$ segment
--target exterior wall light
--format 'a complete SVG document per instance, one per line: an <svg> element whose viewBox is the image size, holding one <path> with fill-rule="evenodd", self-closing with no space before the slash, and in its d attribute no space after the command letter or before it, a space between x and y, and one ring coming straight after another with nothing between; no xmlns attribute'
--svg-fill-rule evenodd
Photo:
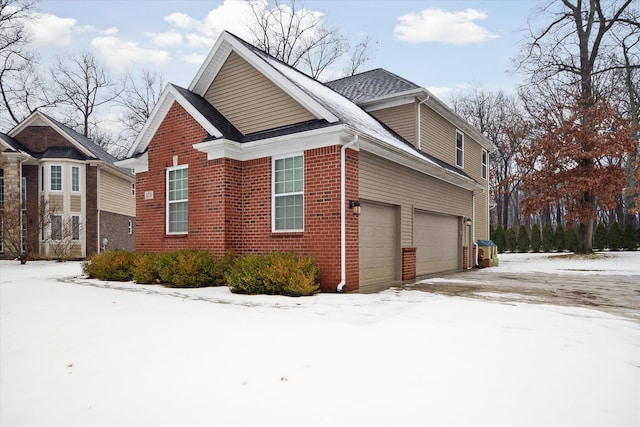
<svg viewBox="0 0 640 427"><path fill-rule="evenodd" d="M359 217L361 214L361 206L359 201L355 200L350 200L349 203L349 208L352 209L353 213L354 216Z"/></svg>
<svg viewBox="0 0 640 427"><path fill-rule="evenodd" d="M472 219L467 217L465 221L466 226L471 226L472 224Z"/></svg>

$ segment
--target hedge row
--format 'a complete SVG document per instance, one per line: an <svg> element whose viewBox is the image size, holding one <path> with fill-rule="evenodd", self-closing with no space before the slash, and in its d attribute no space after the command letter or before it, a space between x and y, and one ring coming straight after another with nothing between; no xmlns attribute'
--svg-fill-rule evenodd
<svg viewBox="0 0 640 427"><path fill-rule="evenodd" d="M498 247L500 252L508 251L513 252L541 252L562 251L566 250L575 251L577 247L577 236L573 227L564 228L560 225L554 229L547 222L541 230L537 224L532 225L530 232L523 224L519 227L517 232L512 227L505 230L499 225L490 229L491 239ZM613 251L622 250L635 250L640 242L640 229L636 230L630 223L622 230L616 221L608 229L600 222L596 227L593 239L593 248L599 250L609 249Z"/></svg>
<svg viewBox="0 0 640 427"><path fill-rule="evenodd" d="M83 272L90 278L114 281L133 281L139 284L161 284L168 287L190 288L212 286L229 286L231 292L249 294L275 294L293 296L312 295L318 291L317 280L319 273L314 257L303 257L289 253L275 253L264 255L248 255L238 258L232 253L227 253L223 258L217 258L207 251L189 249L158 254L122 251L106 251L92 256L82 263Z"/></svg>

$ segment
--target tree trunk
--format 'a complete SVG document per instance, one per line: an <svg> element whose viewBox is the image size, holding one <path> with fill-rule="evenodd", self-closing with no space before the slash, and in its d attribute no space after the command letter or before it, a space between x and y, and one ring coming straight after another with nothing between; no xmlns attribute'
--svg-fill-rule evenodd
<svg viewBox="0 0 640 427"><path fill-rule="evenodd" d="M593 242L592 243L593 231L593 220L591 220L586 223L580 223L578 227L577 237L578 243L577 248L575 254L588 254L592 252Z"/></svg>

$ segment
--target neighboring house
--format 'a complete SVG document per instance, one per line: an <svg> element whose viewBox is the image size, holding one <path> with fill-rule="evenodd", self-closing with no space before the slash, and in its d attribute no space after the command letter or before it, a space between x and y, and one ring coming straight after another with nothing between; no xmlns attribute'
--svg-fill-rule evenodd
<svg viewBox="0 0 640 427"><path fill-rule="evenodd" d="M423 88L381 69L325 84L321 84L229 33L224 31L187 89L169 84L130 151L129 158L117 164L136 170L137 183L137 250L156 252L184 248L202 248L221 254L230 249L239 254L285 251L314 255L319 266L322 291L351 291L439 272L461 270L473 266L473 244L476 239L488 239L488 154L495 146Z"/></svg>
<svg viewBox="0 0 640 427"><path fill-rule="evenodd" d="M66 250L69 258L84 258L104 248L111 249L122 249L133 250L135 246L135 177L130 171L113 165L117 159L87 138L41 112L35 111L7 134L0 133L0 210L3 227L0 237L7 237L12 230L7 229L8 223L15 227L20 226L24 249L31 257L58 258L61 250ZM17 223L10 220L18 214L9 211L18 199L22 214ZM0 257L7 257L6 240L0 249Z"/></svg>

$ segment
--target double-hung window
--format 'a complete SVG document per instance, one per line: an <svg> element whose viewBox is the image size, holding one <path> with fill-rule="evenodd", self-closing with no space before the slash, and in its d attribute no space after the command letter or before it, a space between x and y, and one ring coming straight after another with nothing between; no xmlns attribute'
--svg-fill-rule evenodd
<svg viewBox="0 0 640 427"><path fill-rule="evenodd" d="M167 208L166 229L168 234L186 234L188 231L188 165L174 167L167 169Z"/></svg>
<svg viewBox="0 0 640 427"><path fill-rule="evenodd" d="M62 240L63 236L63 219L62 215L50 215L50 239L54 241L58 241Z"/></svg>
<svg viewBox="0 0 640 427"><path fill-rule="evenodd" d="M78 215L72 215L71 218L71 225L72 229L71 232L72 236L72 240L80 240L80 216Z"/></svg>
<svg viewBox="0 0 640 427"><path fill-rule="evenodd" d="M482 148L481 159L481 170L482 178L486 180L488 176L488 154L486 150Z"/></svg>
<svg viewBox="0 0 640 427"><path fill-rule="evenodd" d="M74 192L80 192L80 167L78 166L72 166L71 169L71 191Z"/></svg>
<svg viewBox="0 0 640 427"><path fill-rule="evenodd" d="M62 187L63 179L62 165L50 165L50 173L49 179L50 185L49 190L53 192L54 191L58 192L63 190L63 185Z"/></svg>
<svg viewBox="0 0 640 427"><path fill-rule="evenodd" d="M273 231L303 231L304 225L303 211L304 187L304 164L303 155L297 155L283 158L274 158L273 163L273 182L272 213L272 227Z"/></svg>
<svg viewBox="0 0 640 427"><path fill-rule="evenodd" d="M456 166L460 167L464 167L464 135L461 131L457 130L456 131Z"/></svg>

